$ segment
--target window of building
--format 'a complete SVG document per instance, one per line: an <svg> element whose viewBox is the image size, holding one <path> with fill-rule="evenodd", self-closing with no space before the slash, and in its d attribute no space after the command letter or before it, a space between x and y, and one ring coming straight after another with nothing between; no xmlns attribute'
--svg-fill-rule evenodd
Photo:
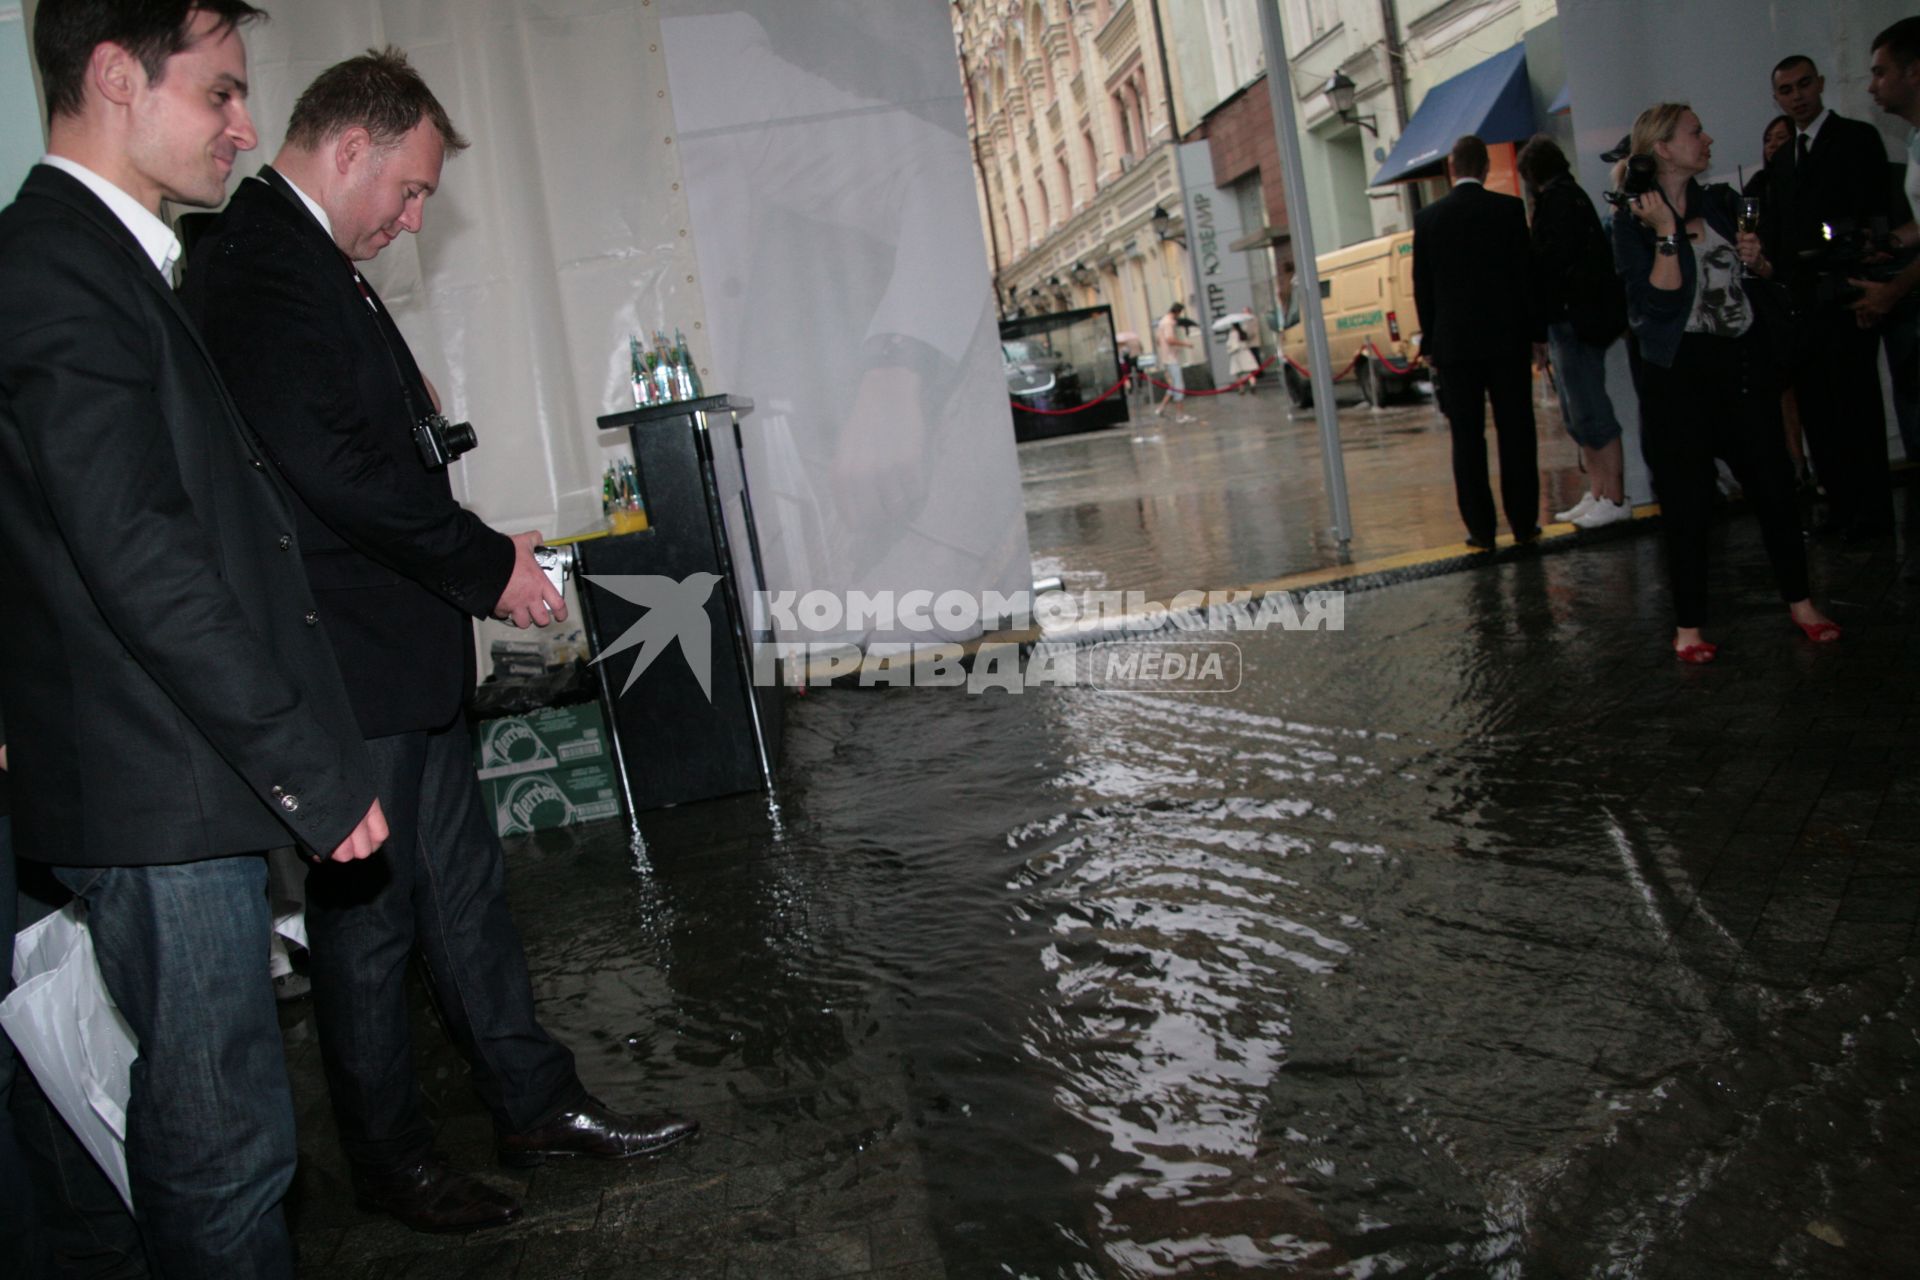
<svg viewBox="0 0 1920 1280"><path fill-rule="evenodd" d="M1298 44L1304 44L1323 35L1340 22L1335 0L1287 0L1287 20L1290 33Z"/></svg>
<svg viewBox="0 0 1920 1280"><path fill-rule="evenodd" d="M1088 128L1082 132L1082 140L1085 153L1086 172L1088 177L1088 190L1090 194L1097 189L1099 180L1099 165L1097 149L1092 131Z"/></svg>
<svg viewBox="0 0 1920 1280"><path fill-rule="evenodd" d="M1130 115L1123 93L1117 92L1111 96L1120 146L1119 150L1123 158L1131 159L1135 154L1135 148Z"/></svg>
<svg viewBox="0 0 1920 1280"><path fill-rule="evenodd" d="M1264 44L1255 0L1210 0L1218 38L1211 43L1217 80L1223 93L1235 90L1251 82L1264 68Z"/></svg>
<svg viewBox="0 0 1920 1280"><path fill-rule="evenodd" d="M1052 206L1047 187L1040 173L1036 171L1034 175L1034 182L1040 203L1041 211L1040 227L1049 231L1054 225Z"/></svg>

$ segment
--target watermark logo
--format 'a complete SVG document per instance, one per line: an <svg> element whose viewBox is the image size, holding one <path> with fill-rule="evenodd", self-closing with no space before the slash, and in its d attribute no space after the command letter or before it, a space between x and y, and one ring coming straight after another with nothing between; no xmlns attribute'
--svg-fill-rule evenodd
<svg viewBox="0 0 1920 1280"><path fill-rule="evenodd" d="M1180 592L1161 602L1138 592L1065 593L875 592L758 592L751 601L753 634L792 637L750 646L754 686L823 685L854 679L861 686L963 687L973 694L996 690L1015 693L1046 685L1137 692L1228 693L1240 688L1243 669L1241 646L1223 636L1244 632L1345 630L1344 592ZM647 611L593 662L597 664L632 647L640 649L620 691L623 695L675 640L711 703L712 637L706 609L718 577L698 572L681 581L654 575L589 576L585 579ZM936 636L980 632L1033 632L1036 642L989 641L968 647ZM858 645L843 639L847 635L928 636L927 641L890 639Z"/></svg>
<svg viewBox="0 0 1920 1280"><path fill-rule="evenodd" d="M1229 641L1169 641L1165 642L1133 642L1085 647L1076 671L1077 683L1101 689L1142 692L1227 693L1238 689L1243 678L1240 646Z"/></svg>
<svg viewBox="0 0 1920 1280"><path fill-rule="evenodd" d="M675 640L708 701L712 702L711 679L712 652L711 629L705 608L720 577L704 570L679 581L659 575L587 575L585 580L647 611L592 662L596 665L634 646L640 647L620 692L624 694Z"/></svg>

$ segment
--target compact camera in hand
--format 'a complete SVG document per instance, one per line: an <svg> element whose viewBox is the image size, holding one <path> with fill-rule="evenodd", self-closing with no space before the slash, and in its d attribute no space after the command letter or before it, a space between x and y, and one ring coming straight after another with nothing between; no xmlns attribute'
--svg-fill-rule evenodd
<svg viewBox="0 0 1920 1280"><path fill-rule="evenodd" d="M430 470L443 469L453 460L477 446L477 435L469 423L450 423L444 415L436 412L421 418L414 428L413 436L424 465Z"/></svg>
<svg viewBox="0 0 1920 1280"><path fill-rule="evenodd" d="M575 554L571 546L555 547L542 544L531 548L531 555L543 572L556 593L564 597L566 579L575 572Z"/></svg>

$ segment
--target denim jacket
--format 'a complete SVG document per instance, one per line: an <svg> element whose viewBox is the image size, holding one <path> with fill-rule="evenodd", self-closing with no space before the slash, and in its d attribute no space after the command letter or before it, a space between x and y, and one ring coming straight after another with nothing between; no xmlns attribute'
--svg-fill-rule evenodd
<svg viewBox="0 0 1920 1280"><path fill-rule="evenodd" d="M1697 278L1695 255L1689 251L1678 254L1682 285L1674 291L1653 287L1649 279L1656 260L1655 233L1628 210L1617 210L1610 222L1615 263L1626 289L1629 324L1644 360L1667 369L1672 366L1693 307ZM1731 244L1737 237L1736 196L1732 188L1723 184L1704 186L1689 180L1683 214L1702 216L1708 225ZM1757 310L1760 300L1752 297L1754 281L1745 285ZM1684 235L1685 216L1678 234Z"/></svg>

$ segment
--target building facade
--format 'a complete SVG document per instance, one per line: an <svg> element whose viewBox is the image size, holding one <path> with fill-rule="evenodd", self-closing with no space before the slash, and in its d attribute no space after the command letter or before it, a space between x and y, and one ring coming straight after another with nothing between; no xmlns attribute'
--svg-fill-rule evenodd
<svg viewBox="0 0 1920 1280"><path fill-rule="evenodd" d="M1409 166L1402 144L1433 130L1437 108L1422 108L1501 68L1517 67L1501 117L1518 136L1494 139L1493 187L1518 190L1511 163L1517 142L1536 129L1570 140L1555 0L953 0L952 15L968 98L979 200L1003 316L1109 304L1118 329L1146 336L1155 318L1175 299L1204 316L1210 300L1187 234L1195 172L1203 173L1210 208L1231 210L1236 233L1206 249L1243 256L1251 308L1263 320L1287 297L1292 265L1288 197L1306 206L1321 253L1411 227L1415 210L1446 191L1444 164L1430 155ZM1306 191L1284 191L1266 74L1260 6L1273 5L1283 22ZM1342 81L1350 95L1343 105L1328 89ZM1191 153L1203 143L1205 165Z"/></svg>
<svg viewBox="0 0 1920 1280"><path fill-rule="evenodd" d="M1176 114L1169 96L1158 13L1148 0L954 0L952 14L968 100L978 193L1003 316L1105 304L1112 306L1116 329L1148 337L1153 321L1174 300L1193 303L1182 234L1181 191L1174 154ZM1170 215L1162 232L1153 225L1156 208Z"/></svg>

